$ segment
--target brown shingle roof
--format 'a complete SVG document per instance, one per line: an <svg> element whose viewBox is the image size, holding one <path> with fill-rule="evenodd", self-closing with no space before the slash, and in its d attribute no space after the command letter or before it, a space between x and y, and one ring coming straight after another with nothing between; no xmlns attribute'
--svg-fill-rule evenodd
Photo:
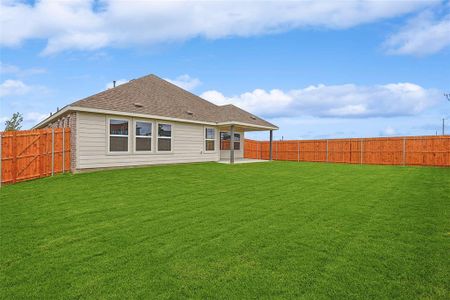
<svg viewBox="0 0 450 300"><path fill-rule="evenodd" d="M108 110L127 113L136 113L204 122L238 122L267 127L276 127L276 126L241 109L233 105L218 106L176 86L154 75L148 75L111 89L102 92L70 104L71 107L78 107Z"/></svg>

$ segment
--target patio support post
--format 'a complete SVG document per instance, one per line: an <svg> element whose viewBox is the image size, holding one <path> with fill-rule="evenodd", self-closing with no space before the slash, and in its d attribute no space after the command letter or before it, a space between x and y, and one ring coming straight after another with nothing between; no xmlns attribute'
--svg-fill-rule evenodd
<svg viewBox="0 0 450 300"><path fill-rule="evenodd" d="M273 134L273 130L270 130L270 134L269 149L269 160L272 161L272 151L273 153L272 148Z"/></svg>
<svg viewBox="0 0 450 300"><path fill-rule="evenodd" d="M234 125L231 125L230 130L230 164L234 164L235 159L234 152Z"/></svg>

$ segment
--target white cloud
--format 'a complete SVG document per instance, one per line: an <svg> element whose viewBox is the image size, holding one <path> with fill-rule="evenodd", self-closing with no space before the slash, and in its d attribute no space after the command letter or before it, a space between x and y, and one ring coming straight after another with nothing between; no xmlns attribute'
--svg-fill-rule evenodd
<svg viewBox="0 0 450 300"><path fill-rule="evenodd" d="M417 17L410 20L407 25L398 32L388 38L384 45L386 52L390 54L401 55L407 54L410 55L426 55L438 52L450 46L450 12L440 18L435 14L430 11L421 14ZM448 10L450 11L450 5Z"/></svg>
<svg viewBox="0 0 450 300"><path fill-rule="evenodd" d="M393 127L389 126L387 126L381 133L380 135L391 136L396 135L397 133L397 132Z"/></svg>
<svg viewBox="0 0 450 300"><path fill-rule="evenodd" d="M16 75L20 77L31 75L46 73L46 70L43 68L34 68L22 69L17 66L0 62L0 74L7 74Z"/></svg>
<svg viewBox="0 0 450 300"><path fill-rule="evenodd" d="M125 79L118 79L120 80L116 80L116 87L125 83L129 82L129 80ZM107 89L109 89L113 88L114 85L113 82L110 82L105 85L106 90Z"/></svg>
<svg viewBox="0 0 450 300"><path fill-rule="evenodd" d="M190 91L194 90L197 87L201 84L200 80L196 78L193 78L186 74L185 74L177 77L178 78L172 79L164 78L165 80L170 82L173 84L178 86L183 89Z"/></svg>
<svg viewBox="0 0 450 300"><path fill-rule="evenodd" d="M24 122L26 122L37 123L43 120L47 117L48 117L48 114L38 113L40 112L27 112L24 116Z"/></svg>
<svg viewBox="0 0 450 300"><path fill-rule="evenodd" d="M0 42L2 46L17 46L30 39L42 39L48 41L43 54L51 54L69 49L84 50L93 50L108 46L128 46L132 44L153 44L187 40L196 37L216 39L232 36L242 37L281 32L295 28L307 28L311 27L337 29L345 28L411 13L432 5L438 1L290 1L249 1L237 3L232 1L173 1L73 0L63 1L41 0L31 4L18 0L3 0L0 5L0 23L2 27Z"/></svg>
<svg viewBox="0 0 450 300"><path fill-rule="evenodd" d="M20 69L16 66L8 64L6 64L2 62L0 62L0 74L14 74L20 71Z"/></svg>
<svg viewBox="0 0 450 300"><path fill-rule="evenodd" d="M231 103L251 112L269 118L296 117L303 116L326 117L356 118L369 117L391 117L417 114L432 106L440 99L441 95L438 91L424 88L418 85L410 83L396 83L387 85L365 86L360 86L352 84L326 86L320 85L309 86L305 88L286 91L276 89L269 91L258 89L238 95L228 97L217 91L206 91L200 96L219 105Z"/></svg>
<svg viewBox="0 0 450 300"><path fill-rule="evenodd" d="M0 85L0 96L5 97L5 96L18 95L23 95L27 93L31 90L31 86L30 86L19 80L15 80L10 79L3 81Z"/></svg>

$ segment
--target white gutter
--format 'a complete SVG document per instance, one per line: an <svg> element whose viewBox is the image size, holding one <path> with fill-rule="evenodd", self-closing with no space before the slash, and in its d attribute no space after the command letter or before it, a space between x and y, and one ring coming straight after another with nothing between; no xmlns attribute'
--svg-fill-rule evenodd
<svg viewBox="0 0 450 300"><path fill-rule="evenodd" d="M238 121L225 121L227 122L223 122L215 123L219 126L229 126L234 125L251 127L260 129L271 130L278 130L279 128L275 126L265 126L252 124Z"/></svg>

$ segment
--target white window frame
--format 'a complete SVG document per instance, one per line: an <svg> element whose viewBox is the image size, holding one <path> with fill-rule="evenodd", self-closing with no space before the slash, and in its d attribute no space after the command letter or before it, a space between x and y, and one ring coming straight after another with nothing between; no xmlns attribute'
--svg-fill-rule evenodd
<svg viewBox="0 0 450 300"><path fill-rule="evenodd" d="M155 149L156 153L162 154L166 154L173 153L173 149L174 147L173 143L174 127L173 123L167 122L157 122L156 125L155 130L156 134L155 135L156 141L156 145ZM169 137L160 137L159 134L159 125L170 125L171 127L171 136ZM165 139L170 139L171 141L171 150L169 151L161 150L157 149L159 148L159 140L160 138Z"/></svg>
<svg viewBox="0 0 450 300"><path fill-rule="evenodd" d="M107 154L112 155L124 155L129 154L131 153L130 140L130 135L131 137L130 130L130 124L132 124L131 120L127 118L124 118L119 116L117 117L107 117L106 123L107 139ZM115 120L126 121L128 124L128 135L122 135L110 134L110 122L111 120ZM110 137L127 137L127 151L110 151Z"/></svg>
<svg viewBox="0 0 450 300"><path fill-rule="evenodd" d="M149 120L141 119L134 119L133 122L133 142L134 140L133 153L136 154L146 154L153 153L155 148L154 145L154 130L155 132L154 126L154 122ZM138 122L148 123L151 124L151 135L149 136L138 136L136 133L136 126ZM147 138L151 140L151 150L138 150L136 149L137 145L137 138Z"/></svg>
<svg viewBox="0 0 450 300"><path fill-rule="evenodd" d="M208 153L212 153L216 152L217 144L216 142L217 138L217 129L213 127L204 127L204 132L203 130L204 138L204 152ZM214 131L214 137L213 139L209 139L206 137L206 133L208 129L213 129ZM208 141L214 141L214 150L207 150L206 143Z"/></svg>

